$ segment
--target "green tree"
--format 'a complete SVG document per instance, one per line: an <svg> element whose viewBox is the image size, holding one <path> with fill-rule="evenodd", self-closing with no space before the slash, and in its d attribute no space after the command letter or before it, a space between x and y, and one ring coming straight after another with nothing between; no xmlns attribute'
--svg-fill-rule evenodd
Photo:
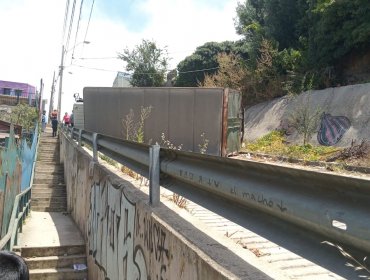
<svg viewBox="0 0 370 280"><path fill-rule="evenodd" d="M123 52L118 54L118 57L127 63L126 68L127 71L132 71L133 73L130 82L132 86L143 87L155 87L162 86L165 81L165 74L167 70L168 62L169 59L166 47L162 49L157 47L156 43L148 40L142 40L141 44L136 46L132 51L126 48Z"/></svg>
<svg viewBox="0 0 370 280"><path fill-rule="evenodd" d="M246 0L243 4L239 3L236 10L237 16L235 24L236 26L236 30L240 35L244 35L246 40L252 44L251 47L258 50L259 42L264 38L278 42L278 49L282 50L286 48L297 48L300 44L300 36L307 31L304 29L307 25L302 24L308 6L305 0Z"/></svg>
<svg viewBox="0 0 370 280"><path fill-rule="evenodd" d="M16 106L12 108L10 113L6 111L2 111L0 114L0 119L18 125L22 126L24 130L28 131L34 128L35 123L38 119L38 115L37 111L35 107L32 107L26 104L21 104L21 103Z"/></svg>
<svg viewBox="0 0 370 280"><path fill-rule="evenodd" d="M243 46L239 44L229 41L219 43L215 42L208 42L201 46L197 48L193 54L187 57L177 65L178 72L178 76L175 85L185 87L195 87L204 82L205 75L211 75L217 72L217 69L219 66L217 59L217 55L221 53L225 53L227 54L231 52L243 52Z"/></svg>
<svg viewBox="0 0 370 280"><path fill-rule="evenodd" d="M344 0L340 1L318 0L316 5L311 5L311 11L310 34L308 50L310 58L311 66L316 65L322 67L333 66L345 56L351 52L357 52L361 50L370 48L370 2L367 0Z"/></svg>

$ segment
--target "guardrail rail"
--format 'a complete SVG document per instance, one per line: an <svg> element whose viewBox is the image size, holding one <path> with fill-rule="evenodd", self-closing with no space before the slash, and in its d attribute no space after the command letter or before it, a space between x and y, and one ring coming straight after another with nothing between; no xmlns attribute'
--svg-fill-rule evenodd
<svg viewBox="0 0 370 280"><path fill-rule="evenodd" d="M79 144L86 143L93 147L93 159L98 162L98 151L101 152L138 173L150 179L150 202L154 207L159 201L159 185L170 189L185 190L194 190L201 189L212 195L223 199L234 205L242 207L253 208L283 220L341 243L347 244L358 249L363 252L370 252L370 179L351 177L256 162L233 159L161 148L119 139L108 136L77 129L64 127L62 131L68 138L77 140Z"/></svg>

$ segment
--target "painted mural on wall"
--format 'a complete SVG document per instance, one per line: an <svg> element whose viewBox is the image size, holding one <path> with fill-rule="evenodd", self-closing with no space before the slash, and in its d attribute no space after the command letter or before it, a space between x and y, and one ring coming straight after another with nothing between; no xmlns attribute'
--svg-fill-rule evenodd
<svg viewBox="0 0 370 280"><path fill-rule="evenodd" d="M35 159L36 155L36 149L38 138L38 124L36 123L34 131L32 137L32 142L30 143L29 144L25 138L22 139L21 146L22 169L21 191L25 190L26 189L30 186L30 182L32 177L32 173L33 163Z"/></svg>
<svg viewBox="0 0 370 280"><path fill-rule="evenodd" d="M90 195L90 206L87 229L89 244L89 253L94 259L105 279L130 279L147 280L151 278L147 275L156 275L150 279L164 280L168 278L166 274L169 261L169 251L167 248L166 234L159 224L146 212L141 213L134 203L130 202L123 192L121 188L116 188L107 180L100 182L96 182L92 185ZM152 270L149 273L149 264Z"/></svg>
<svg viewBox="0 0 370 280"><path fill-rule="evenodd" d="M7 232L8 226L10 222L11 215L16 195L20 192L21 179L22 175L22 166L20 158L18 146L16 145L13 127L11 127L9 137L5 148L1 148L0 153L0 236L1 238L5 236Z"/></svg>
<svg viewBox="0 0 370 280"><path fill-rule="evenodd" d="M330 146L337 144L342 138L346 131L350 128L351 124L350 120L344 116L333 116L330 114L323 113L321 120L320 128L317 135L317 140L321 145Z"/></svg>

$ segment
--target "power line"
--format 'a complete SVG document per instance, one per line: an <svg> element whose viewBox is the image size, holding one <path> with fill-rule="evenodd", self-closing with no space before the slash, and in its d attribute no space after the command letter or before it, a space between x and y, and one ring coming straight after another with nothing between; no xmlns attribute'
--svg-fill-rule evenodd
<svg viewBox="0 0 370 280"><path fill-rule="evenodd" d="M100 59L104 60L105 59L121 59L117 57L78 57L80 58L76 58L74 59L85 60L93 60L97 59L96 60Z"/></svg>
<svg viewBox="0 0 370 280"><path fill-rule="evenodd" d="M72 8L70 22L68 34L66 44L66 49L68 49L70 37L72 29L73 24L74 14L76 4L76 0L74 0Z"/></svg>
<svg viewBox="0 0 370 280"><path fill-rule="evenodd" d="M81 0L80 6L80 10L79 15L77 26L75 38L73 49L72 56L72 60L74 57L74 53L76 45L77 39L80 23L82 11L83 5L84 0Z"/></svg>
<svg viewBox="0 0 370 280"><path fill-rule="evenodd" d="M179 71L176 73L182 73L182 74L186 73L190 73L199 72L213 70L219 69L221 67L212 67L214 68L209 68L196 70L184 71Z"/></svg>
<svg viewBox="0 0 370 280"><path fill-rule="evenodd" d="M70 65L73 66L83 68L94 70L102 71L111 72L123 72L121 71L115 70L101 69L103 68L88 67L87 66L72 64L74 65Z"/></svg>
<svg viewBox="0 0 370 280"><path fill-rule="evenodd" d="M88 32L89 27L92 14L95 0L93 0L91 7L89 18L87 26L85 35L84 40L85 42L86 40L86 39Z"/></svg>
<svg viewBox="0 0 370 280"><path fill-rule="evenodd" d="M100 68L91 67L80 65L73 64L72 66L94 70L110 72L122 72L130 75L132 75L128 73L121 70L112 70ZM180 74L191 73L200 72L204 72L206 71L219 69L221 67L212 67L214 68L209 68L201 69L186 71L179 71L176 73ZM134 74L143 75L157 74L158 73L150 72L137 72ZM171 70L165 70L168 72L173 71Z"/></svg>
<svg viewBox="0 0 370 280"><path fill-rule="evenodd" d="M62 43L63 45L65 34L65 33L67 22L69 7L70 0L66 0L65 14L64 19L63 29L62 38Z"/></svg>

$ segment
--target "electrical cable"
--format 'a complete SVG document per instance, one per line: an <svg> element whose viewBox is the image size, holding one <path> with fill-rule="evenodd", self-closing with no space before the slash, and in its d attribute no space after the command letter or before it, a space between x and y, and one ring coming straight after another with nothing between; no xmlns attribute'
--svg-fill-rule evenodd
<svg viewBox="0 0 370 280"><path fill-rule="evenodd" d="M76 4L76 0L74 0L72 8L70 22L68 34L65 46L65 49L68 49L69 45L70 38L73 24L75 8Z"/></svg>
<svg viewBox="0 0 370 280"><path fill-rule="evenodd" d="M120 72L125 73L129 75L132 75L128 73L120 70L111 70L100 68L91 67L80 65L74 64L69 66L74 66L78 67L83 68L94 70L110 72ZM214 68L209 68L201 69L186 71L179 71L176 73L183 74L188 73L203 72L211 70L215 70L221 68L219 67L212 67ZM143 75L157 74L158 73L150 72L138 72L134 74ZM167 70L167 72L173 71L171 70Z"/></svg>
<svg viewBox="0 0 370 280"><path fill-rule="evenodd" d="M83 5L84 0L81 0L80 7L79 17L78 20L76 32L74 44L72 54L71 61L71 63L74 58L74 53L76 45L78 34L80 23L82 11Z"/></svg>
<svg viewBox="0 0 370 280"><path fill-rule="evenodd" d="M70 0L66 0L66 6L65 11L64 22L63 27L62 38L63 39L61 40L63 45L64 40L66 27L67 23L68 13Z"/></svg>
<svg viewBox="0 0 370 280"><path fill-rule="evenodd" d="M95 0L93 0L91 8L89 17L87 26L84 38L84 41L86 41L87 36L89 27L92 14L94 6L94 4Z"/></svg>

